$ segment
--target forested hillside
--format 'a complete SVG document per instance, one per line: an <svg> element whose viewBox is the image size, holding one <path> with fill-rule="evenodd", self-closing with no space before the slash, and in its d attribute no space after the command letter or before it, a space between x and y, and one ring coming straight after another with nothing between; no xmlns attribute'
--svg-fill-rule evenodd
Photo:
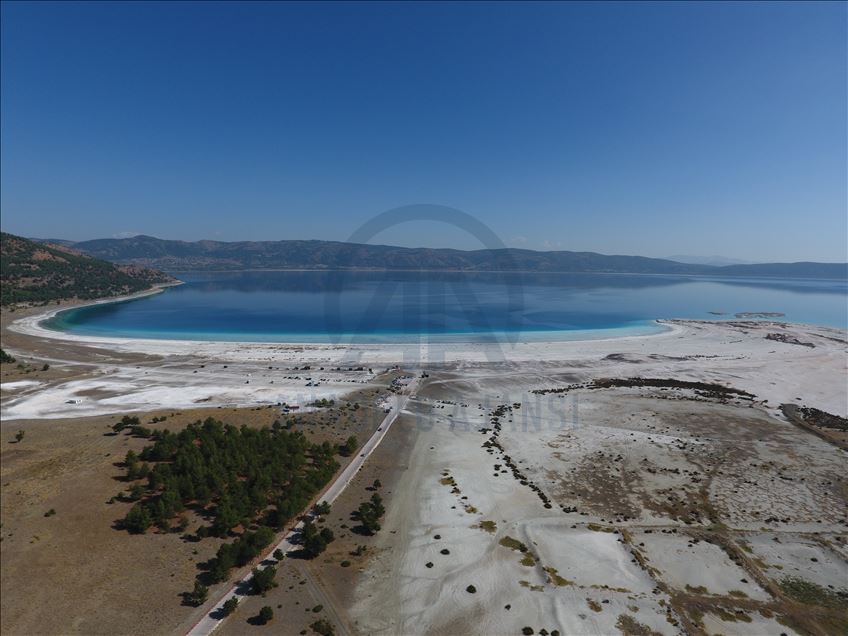
<svg viewBox="0 0 848 636"><path fill-rule="evenodd" d="M151 288L155 284L175 281L170 276L148 268L136 266L120 266L88 256L68 247L35 242L7 233L0 233L0 303L4 306L26 303L37 304L66 299L90 299L115 296L143 291Z"/></svg>

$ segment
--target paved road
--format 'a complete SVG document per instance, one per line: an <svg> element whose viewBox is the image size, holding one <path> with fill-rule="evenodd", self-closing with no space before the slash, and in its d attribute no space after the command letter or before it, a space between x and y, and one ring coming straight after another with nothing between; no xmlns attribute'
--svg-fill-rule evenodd
<svg viewBox="0 0 848 636"><path fill-rule="evenodd" d="M410 396L415 392L419 380L416 376L408 383L401 393L392 395L393 405L376 431L361 448L358 455L351 461L327 489L319 501L325 501L331 504L345 489L370 455L380 443L399 414L406 406ZM218 598L212 607L188 633L188 636L205 636L212 633L223 621L220 610L226 600L234 596L240 600L246 596L250 588L251 572L247 576L237 581L234 585ZM304 525L300 521L271 551L279 549L285 553L300 548L291 541ZM257 569L264 569L265 565L260 564Z"/></svg>

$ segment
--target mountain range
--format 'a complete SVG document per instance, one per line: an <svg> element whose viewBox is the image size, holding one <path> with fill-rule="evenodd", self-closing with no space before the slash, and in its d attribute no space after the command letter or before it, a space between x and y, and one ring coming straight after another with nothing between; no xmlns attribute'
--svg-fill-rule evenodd
<svg viewBox="0 0 848 636"><path fill-rule="evenodd" d="M681 255L664 256L665 259L687 264L698 264L716 266L734 265L743 264L754 264L756 261L729 258L715 255L711 256Z"/></svg>
<svg viewBox="0 0 848 636"><path fill-rule="evenodd" d="M66 246L100 259L124 265L132 264L169 272L259 269L372 269L494 271L678 274L744 277L753 276L803 278L848 279L848 263L826 263L810 262L742 264L719 266L637 256L607 255L591 252L557 251L536 251L516 248L467 250L428 248L413 248L316 240L243 241L233 242L203 240L190 242L139 235L131 238L100 239L77 242L43 239L49 242Z"/></svg>

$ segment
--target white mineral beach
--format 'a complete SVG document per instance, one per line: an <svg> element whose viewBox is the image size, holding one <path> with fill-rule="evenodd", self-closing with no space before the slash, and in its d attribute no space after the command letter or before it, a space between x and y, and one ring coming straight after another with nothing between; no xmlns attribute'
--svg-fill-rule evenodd
<svg viewBox="0 0 848 636"><path fill-rule="evenodd" d="M4 415L7 419L64 417L174 407L291 403L343 394L373 376L366 370L398 365L413 369L446 363L474 365L491 362L494 374L500 365L517 366L529 373L544 376L546 367L595 366L594 376L631 376L637 365L640 375L714 382L747 390L774 407L802 396L807 405L844 416L846 412L846 333L838 329L762 321L663 321L668 330L652 335L578 341L533 341L495 344L477 343L435 343L342 345L254 343L116 338L74 335L45 328L39 324L56 312L52 311L14 321L9 329L41 339L70 341L96 353L83 360L65 360L42 356L51 364L76 363L91 367L94 373L85 379L34 386L11 382L2 389L15 395L4 401ZM102 351L148 354L162 359L152 364L116 365L98 361ZM816 337L815 349L764 339L766 332L778 332L803 339L807 333ZM293 372L307 364L310 370ZM364 366L363 372L346 371Z"/></svg>

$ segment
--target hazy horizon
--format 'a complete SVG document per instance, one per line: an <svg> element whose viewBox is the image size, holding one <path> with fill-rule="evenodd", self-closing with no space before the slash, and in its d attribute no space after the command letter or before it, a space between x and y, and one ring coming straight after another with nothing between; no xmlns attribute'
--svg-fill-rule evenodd
<svg viewBox="0 0 848 636"><path fill-rule="evenodd" d="M506 246L540 250L569 250L666 258L673 253L761 262L848 261L846 83L845 3L425 3L12 3L2 4L2 150L0 202L4 230L20 235L75 240L142 234L178 240L348 240L365 221L386 210L414 203L448 205L480 219ZM410 247L482 248L474 238L440 223L415 222L387 230L369 242Z"/></svg>

